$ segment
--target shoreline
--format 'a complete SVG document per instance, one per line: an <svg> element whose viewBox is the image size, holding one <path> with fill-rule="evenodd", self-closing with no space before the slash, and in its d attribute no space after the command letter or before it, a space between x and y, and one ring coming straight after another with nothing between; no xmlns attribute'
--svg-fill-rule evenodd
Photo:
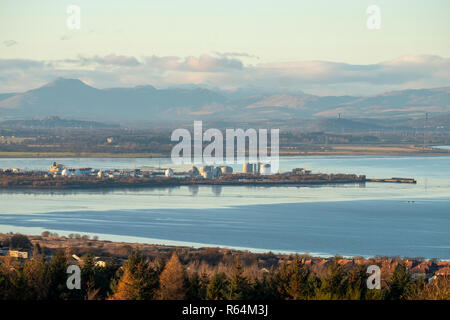
<svg viewBox="0 0 450 320"><path fill-rule="evenodd" d="M111 153L79 152L0 152L0 159L23 158L36 158L40 159L51 158L170 158L170 154L158 153ZM379 156L450 156L450 150L435 148L437 149L428 150L424 152L416 149L405 149L405 151L360 151L356 150L340 151L299 151L295 152L291 151L280 151L279 156L284 157L307 156Z"/></svg>
<svg viewBox="0 0 450 320"><path fill-rule="evenodd" d="M285 174L258 175L254 174L241 174L239 173L226 175L213 179L201 179L190 177L162 177L158 176L140 177L116 177L118 178L89 176L80 177L52 176L48 174L21 173L17 174L11 173L4 173L0 175L0 190L41 189L51 190L68 189L103 189L144 188L209 185L210 186L265 186L269 187L280 186L336 185L349 184L364 184L368 182L391 183L411 183L416 184L416 180L409 178L373 179L367 179L365 175L345 174L306 174L302 175L293 173Z"/></svg>
<svg viewBox="0 0 450 320"><path fill-rule="evenodd" d="M330 254L315 252L303 252L284 250L274 250L221 245L157 239L128 236L118 236L107 234L83 232L82 233L60 230L51 230L39 228L39 231L33 232L29 230L25 233L11 231L11 233L0 233L0 241L12 234L21 234L29 237L32 242L38 242L41 246L43 245L52 250L65 249L68 247L86 249L86 244L90 242L87 248L94 249L114 247L125 246L130 247L134 250L147 251L157 250L162 252L183 250L194 251L201 251L216 250L222 252L229 252L237 254L243 254L247 253L258 256L271 254L280 258L286 258L297 255L302 256L307 256L313 259L320 260L330 260L338 256L343 259L368 261L376 259L389 260L394 260L399 258L405 260L417 260L430 261L434 259L444 262L450 262L450 259L405 256L397 255L392 256L386 255L352 255ZM89 239L70 238L69 235L89 236ZM57 234L56 236L42 237L43 231ZM125 241L109 240L118 237ZM92 239L95 235L99 238L96 240Z"/></svg>
<svg viewBox="0 0 450 320"><path fill-rule="evenodd" d="M359 257L369 258L382 256L423 258L430 259L436 258L443 261L450 261L449 255L444 252L435 252L416 250L402 250L401 246L394 250L389 250L389 243L376 249L372 247L370 242L362 246L336 246L332 245L316 246L312 243L306 245L300 240L294 240L291 245L285 246L282 241L275 244L271 242L265 245L258 241L228 241L226 237L218 237L214 242L208 237L185 236L181 237L174 236L171 232L177 232L180 228L171 229L171 227L166 227L162 230L155 233L155 228L141 229L137 232L133 228L119 229L92 228L87 225L73 228L68 223L52 225L50 216L55 213L57 217L68 216L70 221L73 212L77 218L84 210L67 209L69 210L39 211L35 217L32 212L22 212L27 216L22 218L22 213L17 213L17 221L14 212L5 216L4 224L0 224L0 234L11 232L24 234L39 235L45 231L50 231L66 237L73 234L89 235L91 238L95 236L102 240L123 243L145 244L174 247L187 247L195 249L216 248L244 251L259 254L270 252L283 255L302 254L324 258L328 258L338 255L346 258ZM177 213L183 214L186 219L192 219L191 213L198 213L198 209L192 208L180 211L175 208L150 209L150 214ZM131 216L126 210L117 209L117 217L127 216L140 217L139 213L146 212L143 208L130 209ZM377 199L367 199L363 200L347 200L347 202L357 202L352 207L371 207L377 203ZM386 205L390 207L397 204L409 206L409 199L386 199ZM299 205L310 210L321 207L314 203L308 203L304 205L300 203L282 203L282 205ZM95 216L98 221L108 221L109 209L101 210L102 216ZM250 204L244 206L244 212L248 209L252 210L259 205ZM233 207L222 207L213 212L234 210ZM414 201L421 205L431 200L429 199L422 199ZM44 219L43 222L30 222L34 219ZM199 209L206 213L210 213L209 209ZM441 198L447 204L450 198ZM443 239L439 245L448 245ZM277 202L269 206L279 206ZM435 202L441 199L430 199ZM83 219L89 217L83 214ZM332 201L337 203L343 201ZM169 218L174 216L169 214ZM50 219L48 224L46 219ZM29 223L27 219L31 219Z"/></svg>

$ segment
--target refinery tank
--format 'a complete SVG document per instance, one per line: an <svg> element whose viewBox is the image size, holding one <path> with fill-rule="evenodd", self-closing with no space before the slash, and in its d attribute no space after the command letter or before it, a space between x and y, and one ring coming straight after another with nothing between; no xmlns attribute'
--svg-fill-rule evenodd
<svg viewBox="0 0 450 320"><path fill-rule="evenodd" d="M260 169L260 173L263 174L270 174L271 172L271 165L266 163L262 163L264 164L261 164Z"/></svg>
<svg viewBox="0 0 450 320"><path fill-rule="evenodd" d="M188 175L191 177L196 177L200 175L200 173L197 167L193 166L189 171L188 169Z"/></svg>
<svg viewBox="0 0 450 320"><path fill-rule="evenodd" d="M248 163L244 163L243 168L243 173L253 173L253 164Z"/></svg>
<svg viewBox="0 0 450 320"><path fill-rule="evenodd" d="M203 173L207 172L211 172L213 170L213 166L203 166L199 167L199 172L202 176L203 174Z"/></svg>
<svg viewBox="0 0 450 320"><path fill-rule="evenodd" d="M212 171L206 171L202 173L203 178L206 179L212 179L213 176Z"/></svg>
<svg viewBox="0 0 450 320"><path fill-rule="evenodd" d="M233 173L233 168L229 166L224 166L220 167L222 174L222 175L231 174Z"/></svg>
<svg viewBox="0 0 450 320"><path fill-rule="evenodd" d="M173 170L169 168L169 170L168 168L165 172L165 176L168 177L172 177L174 175Z"/></svg>
<svg viewBox="0 0 450 320"><path fill-rule="evenodd" d="M213 169L212 173L214 178L217 178L222 176L222 172L221 168L217 167Z"/></svg>

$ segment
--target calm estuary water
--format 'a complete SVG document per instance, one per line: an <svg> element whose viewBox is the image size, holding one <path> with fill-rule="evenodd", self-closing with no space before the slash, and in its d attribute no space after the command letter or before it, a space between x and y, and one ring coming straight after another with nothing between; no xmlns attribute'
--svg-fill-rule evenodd
<svg viewBox="0 0 450 320"><path fill-rule="evenodd" d="M364 256L387 255L450 259L450 157L352 156L330 157L310 157L285 157L281 159L280 170L302 167L316 172L333 173L356 173L378 178L397 177L411 177L417 180L417 185L373 183L347 185L303 187L191 186L155 189L100 191L0 191L0 232L18 232L39 234L46 229L64 235L75 233L97 235L102 239L180 245L205 246L220 246L250 249L256 251L305 252L318 255L360 255ZM72 167L115 168L137 168L147 166L168 166L170 159L1 159L0 168L46 169L55 160Z"/></svg>

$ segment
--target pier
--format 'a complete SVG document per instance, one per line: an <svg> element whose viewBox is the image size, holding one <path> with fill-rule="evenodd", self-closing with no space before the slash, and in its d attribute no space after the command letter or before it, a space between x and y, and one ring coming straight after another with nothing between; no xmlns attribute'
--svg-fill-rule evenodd
<svg viewBox="0 0 450 320"><path fill-rule="evenodd" d="M368 182L376 182L395 183L403 183L416 184L417 182L415 179L411 178L402 178L395 177L391 178L370 178L365 180Z"/></svg>

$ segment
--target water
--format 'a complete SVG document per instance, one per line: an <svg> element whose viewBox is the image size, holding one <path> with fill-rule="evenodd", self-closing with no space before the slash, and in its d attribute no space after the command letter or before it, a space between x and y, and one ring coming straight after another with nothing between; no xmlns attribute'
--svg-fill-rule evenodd
<svg viewBox="0 0 450 320"><path fill-rule="evenodd" d="M0 193L0 232L41 233L44 229L62 234L77 233L97 235L102 239L180 245L205 246L221 246L250 249L256 251L305 252L320 255L360 255L364 256L385 255L450 259L450 158L442 156L417 157L383 156L350 156L332 157L317 156L313 157L283 157L279 168L286 170L296 167L304 167L315 172L364 174L370 177L384 178L395 176L416 178L417 185L376 183L305 187L191 186L151 189L76 191L15 191L5 190ZM130 168L171 164L169 159L89 159L56 159L66 165L76 167L113 168ZM14 167L45 170L54 159L0 159L0 167Z"/></svg>

